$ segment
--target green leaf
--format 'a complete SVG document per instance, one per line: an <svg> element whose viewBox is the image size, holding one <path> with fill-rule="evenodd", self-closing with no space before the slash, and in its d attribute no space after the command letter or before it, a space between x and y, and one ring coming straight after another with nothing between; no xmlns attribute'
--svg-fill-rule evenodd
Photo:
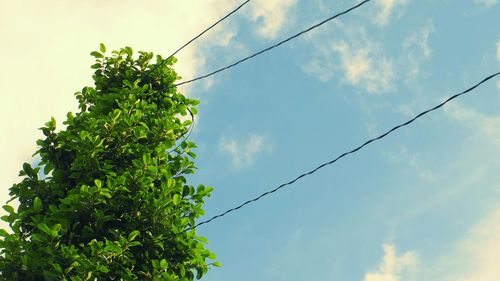
<svg viewBox="0 0 500 281"><path fill-rule="evenodd" d="M41 242L45 240L43 238L40 234L36 233L32 233L31 237L32 239L32 241L37 241Z"/></svg>
<svg viewBox="0 0 500 281"><path fill-rule="evenodd" d="M130 241L134 240L140 233L138 230L135 230L133 231L128 235L127 240Z"/></svg>
<svg viewBox="0 0 500 281"><path fill-rule="evenodd" d="M222 264L219 262L213 262L212 265L216 267L222 267Z"/></svg>
<svg viewBox="0 0 500 281"><path fill-rule="evenodd" d="M14 215L14 208L12 206L8 205L3 205L2 208L7 212L12 215L13 213Z"/></svg>
<svg viewBox="0 0 500 281"><path fill-rule="evenodd" d="M87 193L89 189L90 188L86 185L82 185L80 188L80 193Z"/></svg>
<svg viewBox="0 0 500 281"><path fill-rule="evenodd" d="M133 241L129 243L129 247L139 246L143 244L142 243L138 241Z"/></svg>
<svg viewBox="0 0 500 281"><path fill-rule="evenodd" d="M48 164L45 164L44 170L44 174L47 175L51 172L49 171L52 171L54 167L51 163L46 163Z"/></svg>
<svg viewBox="0 0 500 281"><path fill-rule="evenodd" d="M99 195L103 196L109 199L113 198L112 197L111 193L110 193L109 189L105 188L104 188L100 190Z"/></svg>
<svg viewBox="0 0 500 281"><path fill-rule="evenodd" d="M152 166L148 166L148 170L154 173L157 173L158 172L158 168L156 166L150 165Z"/></svg>
<svg viewBox="0 0 500 281"><path fill-rule="evenodd" d="M7 215L3 215L5 216L1 216L0 219L6 222L10 223L11 221L11 217Z"/></svg>
<svg viewBox="0 0 500 281"><path fill-rule="evenodd" d="M105 273L109 272L109 268L107 266L103 265L98 265L97 268L98 271L101 272Z"/></svg>
<svg viewBox="0 0 500 281"><path fill-rule="evenodd" d="M62 273L63 271L60 265L56 263L51 263L52 266L57 273Z"/></svg>
<svg viewBox="0 0 500 281"><path fill-rule="evenodd" d="M102 183L99 179L95 179L94 182L97 188L100 189L102 187Z"/></svg>
<svg viewBox="0 0 500 281"><path fill-rule="evenodd" d="M50 121L45 123L45 126L51 131L55 130L56 126L56 121L54 117L53 118L52 116Z"/></svg>
<svg viewBox="0 0 500 281"><path fill-rule="evenodd" d="M168 262L164 259L163 258L160 262L160 268L164 270L167 269L168 265Z"/></svg>
<svg viewBox="0 0 500 281"><path fill-rule="evenodd" d="M106 52L106 48L104 44L102 43L100 43L100 50L103 54L104 53Z"/></svg>
<svg viewBox="0 0 500 281"><path fill-rule="evenodd" d="M55 224L52 229L53 232L60 233L58 232L62 229L62 225L60 224Z"/></svg>
<svg viewBox="0 0 500 281"><path fill-rule="evenodd" d="M25 173L29 176L32 174L33 170L30 164L28 163L24 163L23 165L23 169Z"/></svg>
<svg viewBox="0 0 500 281"><path fill-rule="evenodd" d="M177 206L181 201L181 196L179 194L175 194L173 197L173 204Z"/></svg>
<svg viewBox="0 0 500 281"><path fill-rule="evenodd" d="M96 58L103 58L104 56L100 53L96 51L94 51L90 53L90 55L95 57Z"/></svg>
<svg viewBox="0 0 500 281"><path fill-rule="evenodd" d="M40 223L38 224L37 225L38 229L51 236L52 236L52 230L44 223Z"/></svg>
<svg viewBox="0 0 500 281"><path fill-rule="evenodd" d="M35 197L33 204L33 208L36 212L40 211L40 210L42 206L42 202L40 198L39 197Z"/></svg>
<svg viewBox="0 0 500 281"><path fill-rule="evenodd" d="M125 46L125 53L130 56L132 56L133 52L133 49L132 48L127 46L126 48Z"/></svg>
<svg viewBox="0 0 500 281"><path fill-rule="evenodd" d="M181 277L185 277L185 275L186 271L184 266L183 264L179 264L179 266L178 266L180 270L180 275Z"/></svg>
<svg viewBox="0 0 500 281"><path fill-rule="evenodd" d="M159 269L160 265L159 267L159 261L157 259L153 259L152 262L153 268L155 269Z"/></svg>
<svg viewBox="0 0 500 281"><path fill-rule="evenodd" d="M0 237L4 237L4 238L9 236L9 234L6 230L2 229L0 229Z"/></svg>
<svg viewBox="0 0 500 281"><path fill-rule="evenodd" d="M69 124L73 124L74 117L72 112L68 112L66 116L67 116L67 121L68 119Z"/></svg>
<svg viewBox="0 0 500 281"><path fill-rule="evenodd" d="M175 179L169 178L167 180L167 187L169 188L173 188L175 185Z"/></svg>
<svg viewBox="0 0 500 281"><path fill-rule="evenodd" d="M141 161L137 159L133 159L132 162L132 163L135 168L139 168L143 165Z"/></svg>
<svg viewBox="0 0 500 281"><path fill-rule="evenodd" d="M122 249L122 248L117 245L113 243L108 240L106 241L106 245L104 249L106 251L113 252L119 254L121 254L123 250Z"/></svg>
<svg viewBox="0 0 500 281"><path fill-rule="evenodd" d="M139 122L139 124L148 130L150 129L148 125L147 124L143 122Z"/></svg>

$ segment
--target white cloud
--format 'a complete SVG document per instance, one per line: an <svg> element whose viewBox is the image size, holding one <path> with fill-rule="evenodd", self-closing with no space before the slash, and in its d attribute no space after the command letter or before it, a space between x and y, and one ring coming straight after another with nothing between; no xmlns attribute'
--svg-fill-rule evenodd
<svg viewBox="0 0 500 281"><path fill-rule="evenodd" d="M355 47L351 44L341 40L339 43L334 43L332 46L333 51L337 53L340 57L342 67L344 71L344 77L347 82L355 86L361 86L371 93L378 93L392 91L394 86L393 87L394 74L392 61L386 57L376 54L374 50L373 45L369 43L368 46L362 47L359 45Z"/></svg>
<svg viewBox="0 0 500 281"><path fill-rule="evenodd" d="M197 49L196 56L197 60L200 62L200 66L211 64L218 68L231 63L240 58L241 54L248 53L246 47L235 39L239 31L238 25L230 21L225 21L220 24L211 30L210 31L210 36L202 37L193 44L193 47ZM220 80L218 76L212 76L199 81L196 90L193 94L195 98L199 98L199 95L208 90L218 83ZM227 50L225 49L233 50L229 53L225 52L223 56L213 55L222 50ZM214 69L203 70L203 75L212 70Z"/></svg>
<svg viewBox="0 0 500 281"><path fill-rule="evenodd" d="M415 80L420 72L420 65L425 61L430 59L432 55L432 50L429 44L429 37L435 30L432 20L428 20L426 24L422 27L417 30L411 35L404 40L403 45L403 49L406 55L403 59L403 63L409 67L408 75L407 76L407 80Z"/></svg>
<svg viewBox="0 0 500 281"><path fill-rule="evenodd" d="M475 130L479 129L480 131L481 137L485 139L492 144L500 151L500 115L493 116L489 116L485 114L466 107L460 105L456 103L449 103L445 108L445 112L452 118L474 129Z"/></svg>
<svg viewBox="0 0 500 281"><path fill-rule="evenodd" d="M275 0L271 1L267 0L256 0L252 5L252 10L249 16L251 20L259 22L261 26L256 31L258 35L264 38L271 39L275 38L280 30L284 27L285 23L290 21L290 13L293 7L297 2L297 0Z"/></svg>
<svg viewBox="0 0 500 281"><path fill-rule="evenodd" d="M427 264L419 269L418 275L427 280L460 281L495 281L500 280L500 267L498 266L500 258L500 208L488 214L469 230L452 248L450 252L445 254L434 264Z"/></svg>
<svg viewBox="0 0 500 281"><path fill-rule="evenodd" d="M344 82L360 88L370 93L381 93L394 91L395 87L394 83L395 79L394 66L393 61L384 54L382 49L379 44L369 38L364 28L352 28L336 23L345 35L344 39L329 40L326 42L323 40L315 46L312 60L302 68L304 72L323 81L327 81L335 76L335 72L342 72Z"/></svg>
<svg viewBox="0 0 500 281"><path fill-rule="evenodd" d="M378 14L375 16L375 22L382 26L387 24L389 22L394 9L399 6L405 6L408 4L409 0L380 0L376 2L378 5L380 10Z"/></svg>
<svg viewBox="0 0 500 281"><path fill-rule="evenodd" d="M363 281L408 281L410 277L413 273L417 265L417 258L415 252L407 252L400 256L396 256L396 250L394 245L389 245L385 244L387 245L383 245L384 252L384 256L382 261L377 271L366 273L364 277Z"/></svg>
<svg viewBox="0 0 500 281"><path fill-rule="evenodd" d="M492 211L469 229L456 243L452 243L451 250L438 257L428 261L417 258L414 251L407 252L401 256L397 256L394 245L384 245L384 257L377 271L366 273L363 281L397 281L420 280L465 281L496 281L500 280L500 266L497 265L500 258L500 208Z"/></svg>
<svg viewBox="0 0 500 281"><path fill-rule="evenodd" d="M478 280L485 281L495 281L500 280L500 268L499 264L500 258L500 208L482 220L477 225L473 227L464 239L457 246L456 252L443 260L444 263L449 263L450 267L455 268L456 272L446 280L461 281L474 281Z"/></svg>
<svg viewBox="0 0 500 281"><path fill-rule="evenodd" d="M230 155L232 159L232 163L235 168L242 168L250 166L254 164L255 158L264 148L266 138L267 137L255 134L251 134L246 142L240 141L233 138L229 138L225 136L221 136L219 140L219 150Z"/></svg>
<svg viewBox="0 0 500 281"><path fill-rule="evenodd" d="M488 6L492 6L496 4L497 4L498 1L496 0L474 0L474 3L478 5Z"/></svg>
<svg viewBox="0 0 500 281"><path fill-rule="evenodd" d="M319 43L315 48L313 56L309 62L302 67L302 69L305 73L318 79L323 82L326 82L333 78L337 69L336 63L330 53L331 52L330 47L325 46Z"/></svg>

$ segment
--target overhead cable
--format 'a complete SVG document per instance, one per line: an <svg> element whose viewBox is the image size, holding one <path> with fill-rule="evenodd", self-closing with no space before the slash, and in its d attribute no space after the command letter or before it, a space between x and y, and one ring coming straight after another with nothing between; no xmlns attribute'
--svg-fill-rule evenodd
<svg viewBox="0 0 500 281"><path fill-rule="evenodd" d="M150 73L154 71L163 65L171 58L184 48L196 40L204 34L213 28L233 14L240 9L245 5L251 1L247 0L242 3L237 7L220 19L205 29L200 33L187 42L175 51L169 56L161 62L155 65L141 77L141 80L148 78ZM183 138L183 141L181 142L171 150L167 152L169 154L179 148L183 142L187 140L191 134L195 125L195 120L194 115L191 110L187 108L191 118L191 123L190 128L178 139ZM172 97L169 98L173 99Z"/></svg>
<svg viewBox="0 0 500 281"><path fill-rule="evenodd" d="M208 27L196 36L194 37L175 51L173 53L160 63L156 65L145 74L141 79L141 80L146 78L149 77L149 74L160 67L164 64L171 58L184 48L196 40L208 31L210 30L229 17L240 9L245 5L251 1L249 0L244 1L246 2L241 3L238 7L234 8L231 12L227 14L223 17Z"/></svg>
<svg viewBox="0 0 500 281"><path fill-rule="evenodd" d="M184 232L194 229L200 226L211 222L230 213L240 209L249 204L257 201L268 195L269 195L285 187L293 184L299 180L314 173L323 168L336 162L347 155L352 154L360 150L364 147L373 142L381 139L387 136L394 131L399 129L412 123L419 118L442 107L447 103L459 97L472 91L479 86L489 80L499 75L500 75L500 71L488 76L475 85L460 93L453 95L437 105L420 113L411 119L394 127L377 137L371 138L362 144L347 152L343 153L329 162L326 162L307 172L300 175L292 180L282 184L273 189L270 190L233 208L227 210L204 221L198 223L191 227L186 229Z"/></svg>
<svg viewBox="0 0 500 281"><path fill-rule="evenodd" d="M364 0L358 4L346 10L332 16L302 31L279 42L271 46L261 50L235 62L229 65L216 70L210 73L188 80L177 83L173 85L173 87L182 85L194 82L202 79L207 78L221 72L236 66L239 64L280 46L281 45L294 39L322 25L334 19L350 12L354 10L371 1L372 0Z"/></svg>

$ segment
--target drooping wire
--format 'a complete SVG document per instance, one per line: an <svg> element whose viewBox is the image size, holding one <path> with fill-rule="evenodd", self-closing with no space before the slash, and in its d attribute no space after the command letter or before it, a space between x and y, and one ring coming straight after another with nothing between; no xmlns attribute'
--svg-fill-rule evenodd
<svg viewBox="0 0 500 281"><path fill-rule="evenodd" d="M174 52L161 62L155 65L143 75L140 79L143 80L147 79L152 72L156 70L160 67L164 65L166 62L180 51L196 40L204 34L210 30L229 17L240 9L245 5L251 1L247 0L242 3L237 7L220 19L205 29L176 50ZM181 146L183 142L187 140L190 136L194 128L195 124L195 120L194 115L191 110L187 108L191 118L191 124L189 129L183 134L178 139L183 139L179 144L172 149L167 152L167 155L174 151ZM175 85L171 86L166 89L175 87ZM171 99L175 100L172 96Z"/></svg>
<svg viewBox="0 0 500 281"><path fill-rule="evenodd" d="M464 91L447 98L446 100L435 106L418 114L411 119L392 128L379 136L372 138L353 149L340 155L332 160L324 163L309 171L300 175L292 180L282 184L275 188L268 191L233 208L227 210L204 221L198 223L191 227L187 228L184 232L195 229L202 225L207 224L230 213L240 209L249 204L257 201L264 197L273 193L287 186L291 185L297 181L305 177L313 174L319 170L336 162L347 155L355 153L372 142L379 140L387 136L394 131L395 131L402 127L409 125L419 118L427 114L440 108L450 101L470 92L487 81L499 75L500 75L500 71L488 76L473 86Z"/></svg>
<svg viewBox="0 0 500 281"><path fill-rule="evenodd" d="M281 45L294 39L322 25L332 20L350 12L354 10L371 1L372 0L365 0L360 3L346 10L332 16L310 27L271 46L254 53L229 65L216 70L207 74L188 80L177 83L171 87L174 87L194 82L202 79L207 78L221 72L236 66L239 64L280 46Z"/></svg>
<svg viewBox="0 0 500 281"><path fill-rule="evenodd" d="M160 63L156 65L151 69L147 72L145 74L141 79L142 80L148 78L150 73L154 71L160 67L180 51L196 40L204 34L210 30L229 17L240 9L245 5L250 2L250 0L246 0L246 1L242 3L237 7L235 8L229 13L205 29L203 31L180 47L164 60Z"/></svg>
<svg viewBox="0 0 500 281"><path fill-rule="evenodd" d="M167 152L167 154L169 154L175 151L182 145L182 143L186 141L190 136L194 128L195 124L195 118L193 113L188 107L186 108L189 114L190 114L191 122L189 129L180 136L179 139L183 139L179 144Z"/></svg>

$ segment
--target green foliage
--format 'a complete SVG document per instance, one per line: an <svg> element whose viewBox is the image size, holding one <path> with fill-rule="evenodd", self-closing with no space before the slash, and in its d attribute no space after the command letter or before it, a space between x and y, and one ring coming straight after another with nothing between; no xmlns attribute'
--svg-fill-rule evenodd
<svg viewBox="0 0 500 281"><path fill-rule="evenodd" d="M194 143L185 141L179 147L175 146L189 128L190 121L181 121L179 117L191 111L196 113L194 106L199 103L182 95L171 85L179 78L172 68L175 59L171 58L158 67L165 60L160 56L152 63L153 53L142 52L134 59L132 48L127 47L106 56L106 47L102 43L99 50L91 53L96 59L94 76L95 85L76 93L80 111L75 114L68 112L64 130L57 131L54 117L41 128L45 138L37 141L40 164L35 167L25 163L20 173L24 180L10 188L11 200L17 199L20 205L17 210L8 205L2 207L9 214L1 218L11 226L12 234L0 229L0 279L9 280L195 280L207 272L209 265L220 265L206 262L216 256L205 248L206 239L197 235L195 230L185 231L204 213L202 205L213 189L201 185L196 188L188 184L185 175L194 172Z"/></svg>

